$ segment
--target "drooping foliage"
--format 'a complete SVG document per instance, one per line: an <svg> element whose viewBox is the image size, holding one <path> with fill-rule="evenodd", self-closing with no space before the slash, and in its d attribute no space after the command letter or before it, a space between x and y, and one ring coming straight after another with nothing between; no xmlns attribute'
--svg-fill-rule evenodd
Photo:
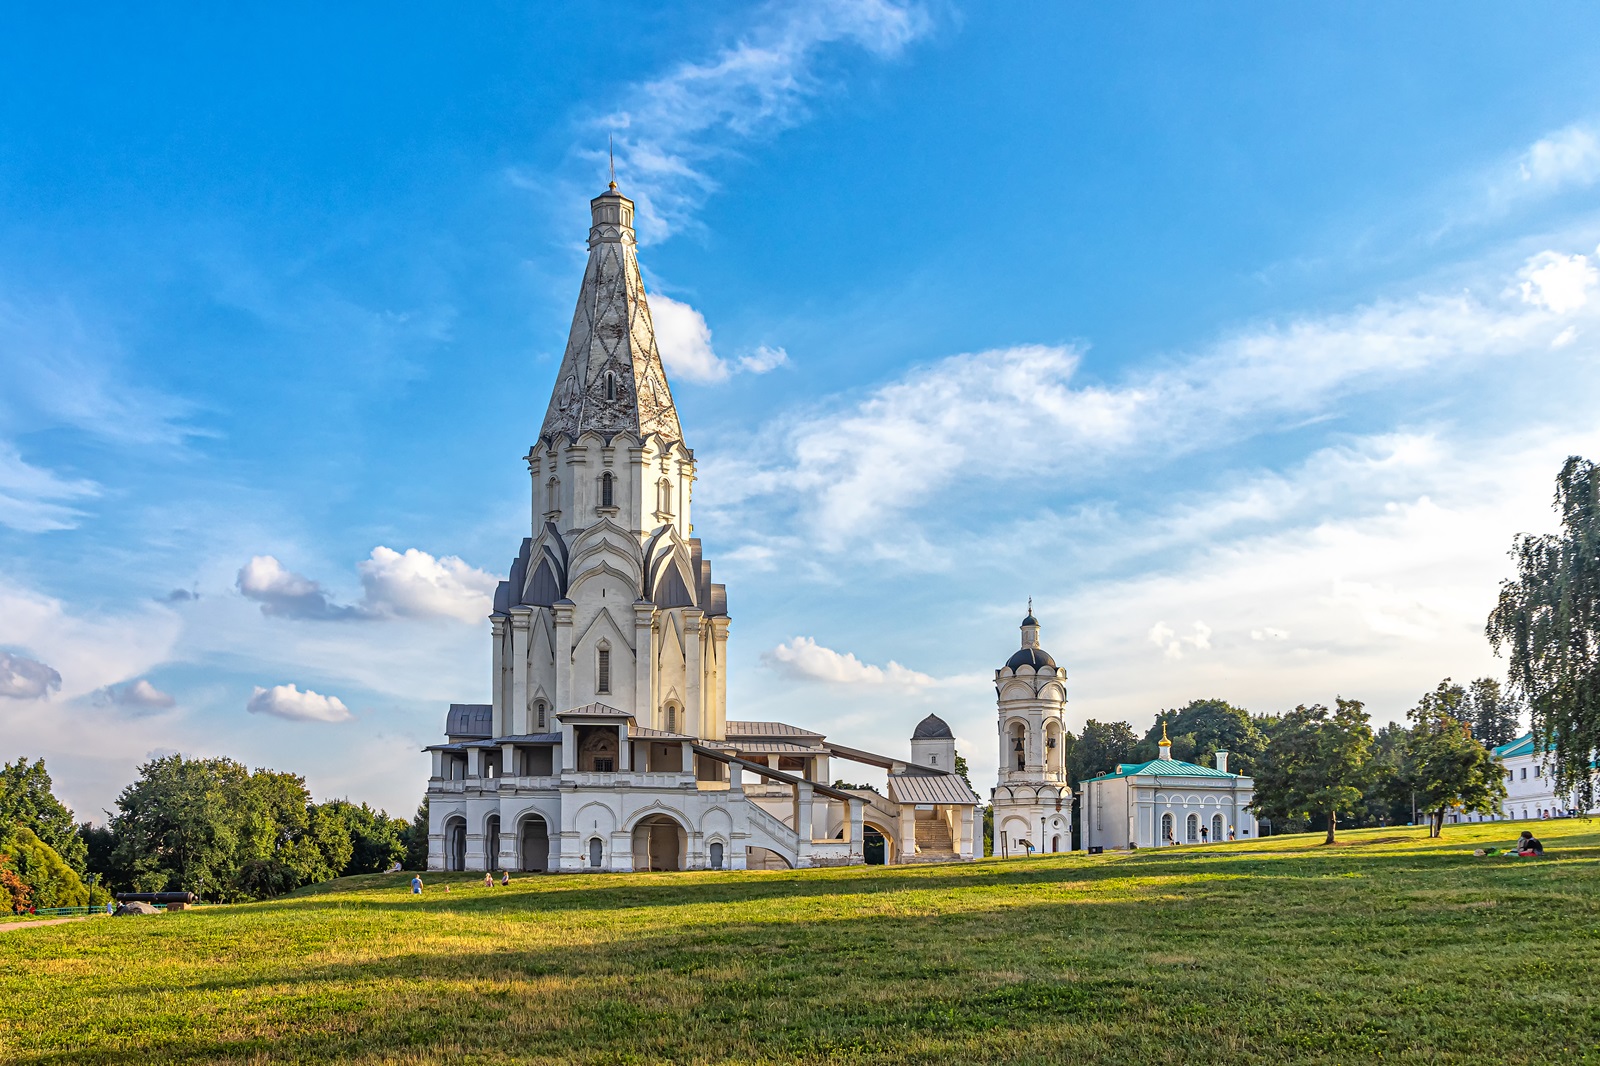
<svg viewBox="0 0 1600 1066"><path fill-rule="evenodd" d="M0 868L11 876L0 876L0 907L10 911L20 904L36 907L82 907L91 904L91 890L57 852L26 826L17 825L0 837Z"/></svg>
<svg viewBox="0 0 1600 1066"><path fill-rule="evenodd" d="M1509 686L1529 707L1536 744L1549 750L1556 790L1573 796L1575 805L1587 810L1596 803L1595 757L1600 748L1600 467L1578 456L1571 456L1558 475L1554 503L1560 518L1560 532L1546 535L1519 534L1510 550L1518 575L1502 583L1498 601L1487 622L1486 632L1496 651L1509 657Z"/></svg>

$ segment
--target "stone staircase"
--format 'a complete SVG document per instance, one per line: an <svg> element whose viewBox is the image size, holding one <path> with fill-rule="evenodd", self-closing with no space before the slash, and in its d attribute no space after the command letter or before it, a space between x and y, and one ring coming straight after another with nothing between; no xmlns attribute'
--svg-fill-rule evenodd
<svg viewBox="0 0 1600 1066"><path fill-rule="evenodd" d="M953 842L948 827L941 818L918 818L915 823L915 834L916 854L913 860L919 862L950 861L956 858Z"/></svg>

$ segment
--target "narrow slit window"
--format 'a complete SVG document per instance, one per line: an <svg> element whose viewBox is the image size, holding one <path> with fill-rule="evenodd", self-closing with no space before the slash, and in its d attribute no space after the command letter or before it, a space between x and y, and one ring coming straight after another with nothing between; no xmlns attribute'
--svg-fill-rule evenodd
<svg viewBox="0 0 1600 1066"><path fill-rule="evenodd" d="M658 483L658 510L664 513L670 513L672 509L672 489L669 481L664 478Z"/></svg>
<svg viewBox="0 0 1600 1066"><path fill-rule="evenodd" d="M547 704L542 700L538 700L535 705L536 728L543 732L547 725Z"/></svg>
<svg viewBox="0 0 1600 1066"><path fill-rule="evenodd" d="M601 506L607 508L614 507L614 476L608 472L603 474L601 482Z"/></svg>
<svg viewBox="0 0 1600 1066"><path fill-rule="evenodd" d="M616 377L613 372L607 371L605 381L605 397L607 401L613 401L617 398Z"/></svg>
<svg viewBox="0 0 1600 1066"><path fill-rule="evenodd" d="M610 686L611 676L611 654L609 648L602 648L598 650L597 673L597 692L609 694L611 690Z"/></svg>

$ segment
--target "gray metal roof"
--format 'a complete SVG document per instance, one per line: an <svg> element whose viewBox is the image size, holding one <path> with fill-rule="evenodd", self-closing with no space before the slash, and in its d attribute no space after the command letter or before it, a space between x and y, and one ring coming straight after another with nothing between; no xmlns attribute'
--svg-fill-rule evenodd
<svg viewBox="0 0 1600 1066"><path fill-rule="evenodd" d="M592 703L587 705L555 713L557 718L582 717L633 718L633 713L599 703Z"/></svg>
<svg viewBox="0 0 1600 1066"><path fill-rule="evenodd" d="M888 785L891 799L903 804L979 805L980 801L961 778L954 774L941 773L937 774L892 774L888 776Z"/></svg>
<svg viewBox="0 0 1600 1066"><path fill-rule="evenodd" d="M451 704L448 711L445 732L448 737L457 738L488 738L492 736L492 705L474 704Z"/></svg>
<svg viewBox="0 0 1600 1066"><path fill-rule="evenodd" d="M912 735L912 739L953 739L953 734L947 723L941 718L934 714L930 714L916 726Z"/></svg>
<svg viewBox="0 0 1600 1066"><path fill-rule="evenodd" d="M824 734L785 723L762 721L744 721L728 720L726 724L726 734L729 738L738 737L801 737L821 739Z"/></svg>
<svg viewBox="0 0 1600 1066"><path fill-rule="evenodd" d="M688 735L636 725L630 732L630 737L638 739L651 739L685 741L692 741L697 739Z"/></svg>
<svg viewBox="0 0 1600 1066"><path fill-rule="evenodd" d="M734 743L730 745L742 754L791 754L828 755L828 749L819 744L805 744L783 741L754 739L749 741Z"/></svg>

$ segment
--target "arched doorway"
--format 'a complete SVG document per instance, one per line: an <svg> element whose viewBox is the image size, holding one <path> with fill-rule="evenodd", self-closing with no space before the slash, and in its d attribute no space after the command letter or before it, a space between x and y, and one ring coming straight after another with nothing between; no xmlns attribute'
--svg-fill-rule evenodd
<svg viewBox="0 0 1600 1066"><path fill-rule="evenodd" d="M458 872L465 869L466 839L466 825L464 819L454 818L447 822L445 828L445 870Z"/></svg>
<svg viewBox="0 0 1600 1066"><path fill-rule="evenodd" d="M659 814L646 817L636 824L633 833L634 866L636 870L675 871L681 870L686 843L684 829L671 817Z"/></svg>
<svg viewBox="0 0 1600 1066"><path fill-rule="evenodd" d="M865 824L863 830L863 851L865 863L871 865L883 865L887 863L888 853L887 841L883 832L873 825Z"/></svg>
<svg viewBox="0 0 1600 1066"><path fill-rule="evenodd" d="M493 815L488 818L486 826L486 869L492 871L499 871L500 833L500 820L498 815Z"/></svg>
<svg viewBox="0 0 1600 1066"><path fill-rule="evenodd" d="M724 855L725 851L723 843L719 842L713 842L709 845L708 852L708 861L711 870L722 870L724 863Z"/></svg>
<svg viewBox="0 0 1600 1066"><path fill-rule="evenodd" d="M549 840L547 823L540 815L528 815L521 821L519 837L519 852L522 870L526 872L543 872L547 870L549 855Z"/></svg>
<svg viewBox="0 0 1600 1066"><path fill-rule="evenodd" d="M1176 842L1174 835L1174 819L1172 813L1164 813L1161 818L1161 829L1160 838L1157 842L1157 846L1164 846Z"/></svg>
<svg viewBox="0 0 1600 1066"><path fill-rule="evenodd" d="M603 859L603 844L599 837L594 837L589 842L589 864L592 869L599 869L602 867Z"/></svg>

